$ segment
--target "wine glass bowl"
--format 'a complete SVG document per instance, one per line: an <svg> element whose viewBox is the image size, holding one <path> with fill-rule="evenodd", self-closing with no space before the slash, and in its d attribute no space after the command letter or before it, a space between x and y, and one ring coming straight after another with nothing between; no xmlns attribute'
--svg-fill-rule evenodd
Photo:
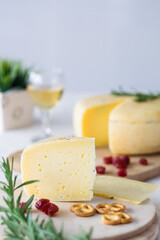
<svg viewBox="0 0 160 240"><path fill-rule="evenodd" d="M52 88L47 87L43 86L37 87L30 85L28 87L28 91L31 99L34 104L43 109L45 109L52 108L60 99L62 95L63 91L63 87L59 86Z"/></svg>
<svg viewBox="0 0 160 240"><path fill-rule="evenodd" d="M35 141L48 137L52 136L51 120L51 116L53 108L59 101L61 99L64 89L62 75L62 70L58 69L53 69L55 70L47 71L31 72L29 77L29 81L27 89L29 94L30 98L34 105L40 108L42 113L42 121L43 133L39 136L33 139L33 141Z"/></svg>

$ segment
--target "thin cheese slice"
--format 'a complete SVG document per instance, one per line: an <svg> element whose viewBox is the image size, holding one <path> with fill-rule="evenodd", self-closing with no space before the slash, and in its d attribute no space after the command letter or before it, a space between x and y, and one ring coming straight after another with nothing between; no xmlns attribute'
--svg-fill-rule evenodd
<svg viewBox="0 0 160 240"><path fill-rule="evenodd" d="M93 196L93 187L95 176L95 148L94 139L92 138L58 137L60 138L49 138L42 141L37 142L30 146L25 149L22 155L21 163L22 175L23 182L36 179L41 181L40 182L33 184L25 186L25 190L30 197L34 193L36 199L43 198L47 198L53 201L84 201L91 200Z"/></svg>
<svg viewBox="0 0 160 240"><path fill-rule="evenodd" d="M158 189L160 188L160 186L150 184L138 181L117 177L107 176L99 176L95 178L94 191L94 195L105 197L111 199L115 199L115 200L124 202L132 204L139 204L145 200L153 193Z"/></svg>

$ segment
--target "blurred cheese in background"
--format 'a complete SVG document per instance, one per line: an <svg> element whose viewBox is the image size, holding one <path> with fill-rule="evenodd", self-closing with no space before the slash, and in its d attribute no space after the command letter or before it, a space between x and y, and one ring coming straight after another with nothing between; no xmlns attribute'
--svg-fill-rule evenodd
<svg viewBox="0 0 160 240"><path fill-rule="evenodd" d="M122 97L119 97L111 95L104 95L100 96L97 96L84 99L78 102L75 106L73 117L73 121L74 125L75 133L77 136L81 136L94 137L95 139L95 145L98 146L104 146L108 145L108 125L109 115L112 110L126 98Z"/></svg>
<svg viewBox="0 0 160 240"><path fill-rule="evenodd" d="M128 100L124 102L118 106L112 111L110 115L109 126L109 146L112 153L119 154L144 154L160 152L160 98L154 100L150 100L146 102L136 102L132 99Z"/></svg>
<svg viewBox="0 0 160 240"><path fill-rule="evenodd" d="M160 99L158 98L154 100L149 100L145 102L135 102L134 98L130 97L119 97L111 95L105 95L88 98L80 101L75 105L73 117L73 122L76 136L95 137L95 142L97 147L110 145L108 146L113 154L143 154L160 152Z"/></svg>

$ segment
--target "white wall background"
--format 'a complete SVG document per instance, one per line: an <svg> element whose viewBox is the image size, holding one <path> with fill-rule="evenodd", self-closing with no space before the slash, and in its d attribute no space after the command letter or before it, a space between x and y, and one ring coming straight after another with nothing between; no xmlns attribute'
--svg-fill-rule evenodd
<svg viewBox="0 0 160 240"><path fill-rule="evenodd" d="M0 57L10 57L23 60L28 65L32 65L40 67L62 67L64 71L66 84L69 91L99 91L104 92L116 88L120 85L128 89L132 87L142 90L160 90L160 0L0 0Z"/></svg>

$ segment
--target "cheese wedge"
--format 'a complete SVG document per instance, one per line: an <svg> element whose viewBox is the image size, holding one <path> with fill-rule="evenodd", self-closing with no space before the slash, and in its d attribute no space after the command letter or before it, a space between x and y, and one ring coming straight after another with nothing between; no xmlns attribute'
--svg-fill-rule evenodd
<svg viewBox="0 0 160 240"><path fill-rule="evenodd" d="M98 146L107 146L108 144L108 125L109 115L112 110L119 104L125 100L123 99L127 99L123 97L119 97L112 95L100 95L102 96L89 97L91 98L84 99L80 101L75 105L73 117L73 121L75 134L76 136L93 137L95 138L95 145Z"/></svg>
<svg viewBox="0 0 160 240"><path fill-rule="evenodd" d="M117 177L107 176L98 176L97 178L96 176L93 192L94 190L94 195L111 199L115 199L116 201L120 201L132 204L139 204L145 200L152 194L157 190L160 189L160 186L150 184L138 181Z"/></svg>
<svg viewBox="0 0 160 240"><path fill-rule="evenodd" d="M34 193L36 199L42 198L46 198L52 201L84 201L91 200L93 196L93 187L95 176L95 144L93 138L67 137L59 137L55 138L49 138L38 142L33 144L25 149L22 155L21 162L22 178L23 182L31 180L40 180L40 182L25 186L25 192L30 196Z"/></svg>
<svg viewBox="0 0 160 240"><path fill-rule="evenodd" d="M136 102L132 99L127 100L120 104L115 108L113 110L110 114L109 119L109 148L113 154L144 154L160 152L160 98L153 100L145 102Z"/></svg>

